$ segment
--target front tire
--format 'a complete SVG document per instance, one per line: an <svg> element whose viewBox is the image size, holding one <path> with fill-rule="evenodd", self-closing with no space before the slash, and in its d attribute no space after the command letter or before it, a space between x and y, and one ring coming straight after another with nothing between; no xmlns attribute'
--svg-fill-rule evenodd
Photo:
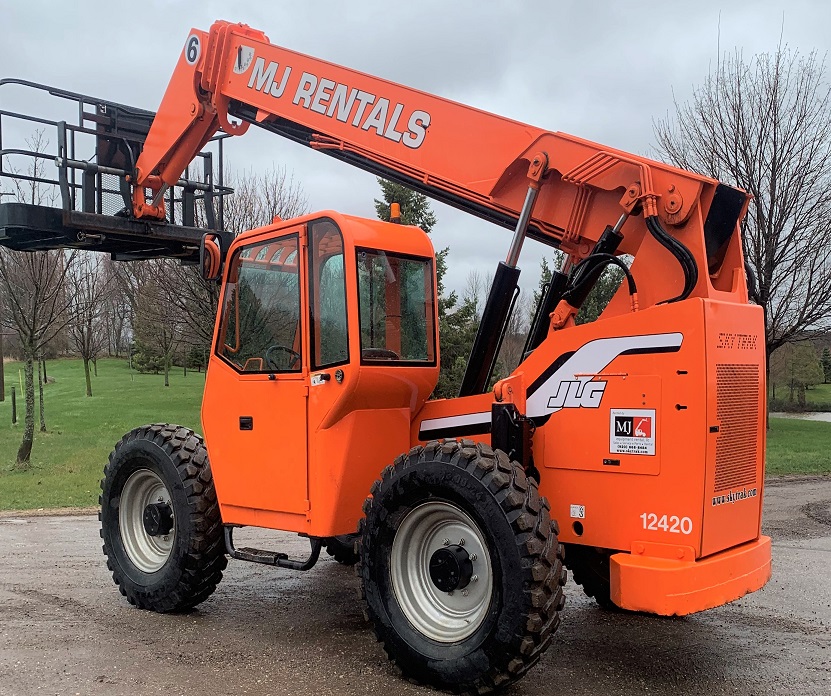
<svg viewBox="0 0 831 696"><path fill-rule="evenodd" d="M114 581L128 601L140 608L161 612L185 611L204 601L216 588L227 562L225 554L223 528L206 449L200 436L187 428L166 424L154 424L135 429L123 437L111 454L101 484L100 515L103 550Z"/></svg>
<svg viewBox="0 0 831 696"><path fill-rule="evenodd" d="M359 572L368 616L385 650L408 678L445 690L483 692L514 682L536 663L551 641L564 603L563 588L566 579L556 523L551 521L547 501L539 495L536 483L502 452L465 440L428 443L425 447L416 447L385 470L365 503Z"/></svg>

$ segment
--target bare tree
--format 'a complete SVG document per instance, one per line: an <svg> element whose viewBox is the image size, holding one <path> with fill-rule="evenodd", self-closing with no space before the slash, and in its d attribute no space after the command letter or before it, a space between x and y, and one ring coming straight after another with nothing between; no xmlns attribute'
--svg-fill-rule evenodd
<svg viewBox="0 0 831 696"><path fill-rule="evenodd" d="M68 253L61 250L44 252L17 252L2 248L0 252L0 286L3 308L0 325L15 332L20 342L24 360L26 414L23 440L18 451L17 466L25 469L28 465L33 444L35 403L34 386L34 364L44 347L64 329L71 317L68 296L65 290L66 275L74 260L74 253Z"/></svg>
<svg viewBox="0 0 831 696"><path fill-rule="evenodd" d="M220 287L216 282L204 281L197 267L181 265L177 260L168 259L158 262L159 270L168 281L159 288L163 294L162 303L181 325L181 336L178 344L185 354L185 361L189 351L195 348L207 352L212 340Z"/></svg>
<svg viewBox="0 0 831 696"><path fill-rule="evenodd" d="M110 278L105 274L101 255L95 252L79 252L75 262L67 275L71 320L69 324L70 336L75 348L83 360L87 397L93 396L90 369L90 362L96 360L106 343L108 338L104 300L110 290Z"/></svg>
<svg viewBox="0 0 831 696"><path fill-rule="evenodd" d="M275 218L288 219L308 213L308 202L300 184L282 167L275 167L261 174L250 171L239 174L225 173L226 184L234 189L234 194L224 202L225 210L224 214L226 228L235 235L252 229L270 224ZM205 281L195 267L182 265L171 259L159 263L159 272L164 274L167 281L160 289L165 295L163 304L173 313L183 327L179 344L186 349L201 348L207 350L211 343L219 296L219 288L216 283Z"/></svg>
<svg viewBox="0 0 831 696"><path fill-rule="evenodd" d="M532 314L532 298L530 294L521 292L509 318L497 361L499 376L504 377L508 375L518 366L522 359L525 342L530 326L530 318Z"/></svg>
<svg viewBox="0 0 831 696"><path fill-rule="evenodd" d="M248 230L270 224L276 217L284 220L293 218L308 212L308 201L302 187L284 167L275 167L262 173L250 171L234 174L229 172L225 173L225 183L234 189L234 194L224 201L224 219L226 229L236 235Z"/></svg>
<svg viewBox="0 0 831 696"><path fill-rule="evenodd" d="M467 274L463 298L471 303L477 318L481 318L481 314L486 300L489 288L489 284L484 274L477 269L473 269Z"/></svg>
<svg viewBox="0 0 831 696"><path fill-rule="evenodd" d="M45 379L43 375L45 370L45 361L41 352L40 352L37 364L38 374L39 409L40 425L40 432L47 432L45 414L44 387L43 387Z"/></svg>
<svg viewBox="0 0 831 696"><path fill-rule="evenodd" d="M104 282L108 289L103 298L103 320L105 324L107 355L117 357L121 355L122 350L129 350L129 343L132 324L132 309L129 299L124 290L124 284L119 282L119 267L123 266L123 262L117 262L106 256L100 257L101 271L104 277Z"/></svg>
<svg viewBox="0 0 831 696"><path fill-rule="evenodd" d="M12 193L17 201L30 204L51 206L57 201L59 192L55 185L44 183L47 158L33 156L24 177L19 176L11 179L14 189ZM31 152L41 154L46 152L50 144L43 129L39 129L29 137L25 139L25 143ZM20 175L21 171L10 162L8 157L4 157L4 169L14 175Z"/></svg>
<svg viewBox="0 0 831 696"><path fill-rule="evenodd" d="M754 197L742 229L746 258L758 282L750 291L752 301L764 308L768 365L771 353L784 344L827 330L831 322L831 129L831 92L826 78L824 61L813 52L805 56L780 45L774 54L759 54L747 62L739 51L718 63L688 103L675 103L675 116L654 123L659 152L674 164L703 173L747 190Z"/></svg>
<svg viewBox="0 0 831 696"><path fill-rule="evenodd" d="M125 337L132 333L135 339L161 356L165 377L165 386L169 385L169 371L175 352L197 348L208 350L211 343L220 289L217 284L203 280L196 267L182 265L174 259L161 259L143 262L117 263L104 259L101 268L108 289L101 302L106 330L108 349L117 354ZM226 182L236 192L224 202L226 228L236 235L246 230L270 224L275 217L290 218L306 213L307 201L299 184L281 168L275 168L263 174L248 172L238 175L226 173ZM204 211L196 211L204 225Z"/></svg>
<svg viewBox="0 0 831 696"><path fill-rule="evenodd" d="M149 283L142 285L139 291L135 311L135 332L137 337L157 351L163 359L164 387L170 387L169 376L174 356L180 345L184 334L184 326L181 318L171 311L171 307L164 302L166 295L158 281L154 280Z"/></svg>
<svg viewBox="0 0 831 696"><path fill-rule="evenodd" d="M780 385L789 390L787 401L794 405L794 396L798 397L796 403L803 410L806 406L806 389L812 386L823 382L824 377L821 362L814 346L807 341L800 344L787 345L775 353L771 362L770 378L772 398L776 398L775 386Z"/></svg>
<svg viewBox="0 0 831 696"><path fill-rule="evenodd" d="M121 290L128 299L131 307L135 340L150 348L161 357L165 386L169 386L169 372L174 355L182 340L185 329L184 322L171 299L176 293L168 273L170 261L165 259L157 259L120 265L116 270L116 278Z"/></svg>
<svg viewBox="0 0 831 696"><path fill-rule="evenodd" d="M54 251L20 252L0 247L0 303L2 307L0 326L13 331L18 337L24 361L25 421L23 438L17 454L17 468L28 468L33 444L35 412L34 365L38 361L39 381L42 353L47 344L63 331L71 317L65 285L66 275L74 260L74 252ZM34 157L24 178L14 180L16 201L39 205L50 205L57 195L54 186L42 183L44 177L45 159ZM32 152L44 153L49 144L40 130L25 141ZM40 411L41 431L46 430L42 385L40 391ZM7 162L9 171L18 171Z"/></svg>

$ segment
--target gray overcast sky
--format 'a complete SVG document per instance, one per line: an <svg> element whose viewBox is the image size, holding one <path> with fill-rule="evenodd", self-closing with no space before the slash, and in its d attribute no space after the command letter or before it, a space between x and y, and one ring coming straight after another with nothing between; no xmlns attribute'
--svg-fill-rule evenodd
<svg viewBox="0 0 831 696"><path fill-rule="evenodd" d="M215 18L243 22L264 31L273 43L551 130L560 130L638 154L649 154L653 142L652 120L673 110L673 96L684 101L701 82L721 51L742 50L746 56L775 49L781 34L784 42L803 53L815 50L824 55L830 47L831 3L820 0L700 0L694 3L604 1L498 2L349 2L161 2L0 0L0 76L20 77L149 109L156 109L191 26L207 30ZM372 218L378 189L374 177L272 135L254 129L229 144L227 152L233 168L266 169L274 164L286 166L302 184L313 210L329 208ZM432 236L436 248L450 246L449 288L462 289L471 268L490 273L507 251L511 233L435 203L439 222ZM543 247L529 243L521 260L523 286L535 286Z"/></svg>

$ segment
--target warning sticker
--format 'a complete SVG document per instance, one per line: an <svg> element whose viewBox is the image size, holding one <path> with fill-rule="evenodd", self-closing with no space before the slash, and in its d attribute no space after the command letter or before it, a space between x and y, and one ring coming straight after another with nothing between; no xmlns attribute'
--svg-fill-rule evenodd
<svg viewBox="0 0 831 696"><path fill-rule="evenodd" d="M585 505L571 504L570 507L570 517L572 518L585 519Z"/></svg>
<svg viewBox="0 0 831 696"><path fill-rule="evenodd" d="M655 455L655 410L639 409L610 409L610 453L642 455Z"/></svg>

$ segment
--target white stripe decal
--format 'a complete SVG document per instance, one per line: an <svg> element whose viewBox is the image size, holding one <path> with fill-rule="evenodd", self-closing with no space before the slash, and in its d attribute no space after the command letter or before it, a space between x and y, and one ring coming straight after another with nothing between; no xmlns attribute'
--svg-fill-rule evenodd
<svg viewBox="0 0 831 696"><path fill-rule="evenodd" d="M490 425L491 421L491 411L440 418L423 420L420 425L420 432L427 432L435 430L450 428L459 428L472 425Z"/></svg>
<svg viewBox="0 0 831 696"><path fill-rule="evenodd" d="M629 351L646 351L658 349L679 349L683 341L683 333L666 333L662 334L598 339L581 346L573 355L526 399L526 415L531 418L546 416L561 410L562 406L554 407L549 405L558 396L566 393L565 389L561 392L562 383L573 382L580 383L575 393L582 394L589 390L585 390L585 385L623 353ZM420 425L420 433L476 425L491 425L491 411L423 420ZM598 407L602 396L602 389L594 397L594 402L590 407Z"/></svg>

